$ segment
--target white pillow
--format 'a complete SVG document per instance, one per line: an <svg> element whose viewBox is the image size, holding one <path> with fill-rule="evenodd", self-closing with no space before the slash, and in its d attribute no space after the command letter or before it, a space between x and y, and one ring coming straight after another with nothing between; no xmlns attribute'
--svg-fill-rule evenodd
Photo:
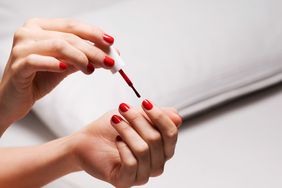
<svg viewBox="0 0 282 188"><path fill-rule="evenodd" d="M120 49L122 56L127 63L125 70L132 79L143 97L148 98L161 106L176 106L185 117L196 113L220 103L282 81L282 24L280 20L282 13L280 9L282 2L273 0L240 0L236 1L182 0L145 0L141 1L127 1L93 12L87 12L75 18L100 26L106 31L115 36L116 40L115 45ZM50 94L38 102L34 108L35 113L59 136L72 133L110 109L117 108L119 103L124 102L134 105L140 105L140 102L126 85L119 75L111 75L110 71L98 70L91 77L79 73L68 78Z"/></svg>

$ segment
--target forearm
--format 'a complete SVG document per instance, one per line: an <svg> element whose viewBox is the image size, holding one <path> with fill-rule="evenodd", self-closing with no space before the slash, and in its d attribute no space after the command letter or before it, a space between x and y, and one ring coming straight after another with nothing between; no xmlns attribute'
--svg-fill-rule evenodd
<svg viewBox="0 0 282 188"><path fill-rule="evenodd" d="M69 137L63 137L65 138L58 139L43 145L30 147L18 148L0 148L0 187L9 187L26 188L40 187L50 182L55 179L72 172L79 170L79 169L76 165L76 161L73 150L74 145L72 139Z"/></svg>

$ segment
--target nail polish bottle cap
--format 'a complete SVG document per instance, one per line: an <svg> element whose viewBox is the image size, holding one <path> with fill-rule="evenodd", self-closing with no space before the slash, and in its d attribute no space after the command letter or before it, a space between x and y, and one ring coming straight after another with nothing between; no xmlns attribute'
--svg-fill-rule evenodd
<svg viewBox="0 0 282 188"><path fill-rule="evenodd" d="M111 72L114 74L123 68L125 64L124 62L116 50L112 47L110 47L109 56L113 58L115 62L114 66L113 67L112 69L111 67Z"/></svg>

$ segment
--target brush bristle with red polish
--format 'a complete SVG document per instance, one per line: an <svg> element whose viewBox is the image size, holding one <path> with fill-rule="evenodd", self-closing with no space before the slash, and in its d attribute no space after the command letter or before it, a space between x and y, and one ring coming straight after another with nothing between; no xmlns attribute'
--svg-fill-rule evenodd
<svg viewBox="0 0 282 188"><path fill-rule="evenodd" d="M126 82L133 90L137 97L140 98L141 96L138 91L137 91L133 85L133 84L126 74L124 72L121 68L119 71L120 74Z"/></svg>

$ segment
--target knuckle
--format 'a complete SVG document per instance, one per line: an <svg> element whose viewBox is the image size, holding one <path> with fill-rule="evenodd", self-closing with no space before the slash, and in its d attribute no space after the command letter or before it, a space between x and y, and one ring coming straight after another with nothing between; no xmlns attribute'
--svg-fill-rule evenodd
<svg viewBox="0 0 282 188"><path fill-rule="evenodd" d="M141 117L139 113L135 112L136 113L133 112L128 118L130 122L138 122L139 121Z"/></svg>
<svg viewBox="0 0 282 188"><path fill-rule="evenodd" d="M24 35L26 32L26 28L22 27L21 27L19 28L18 28L14 34L14 40L19 40L23 39L25 35Z"/></svg>
<svg viewBox="0 0 282 188"><path fill-rule="evenodd" d="M149 177L145 177L141 179L136 182L136 185L143 185L147 183L148 183L149 179Z"/></svg>
<svg viewBox="0 0 282 188"><path fill-rule="evenodd" d="M125 163L125 164L129 169L133 169L133 170L137 168L138 164L136 160L134 159L128 159Z"/></svg>
<svg viewBox="0 0 282 188"><path fill-rule="evenodd" d="M82 55L78 56L78 61L82 63L83 64L88 64L89 62L88 58L85 54L81 52L80 54Z"/></svg>
<svg viewBox="0 0 282 188"><path fill-rule="evenodd" d="M152 133L147 139L148 143L151 144L158 142L161 140L161 136L160 133L159 133L155 132L157 133Z"/></svg>
<svg viewBox="0 0 282 188"><path fill-rule="evenodd" d="M54 50L59 51L63 50L63 48L64 50L66 46L66 42L64 40L60 39L55 39L51 41L51 46Z"/></svg>
<svg viewBox="0 0 282 188"><path fill-rule="evenodd" d="M35 67L35 62L34 64L35 61L34 60L36 55L32 54L30 55L29 55L26 57L24 63L25 61L25 66L27 66L31 68Z"/></svg>
<svg viewBox="0 0 282 188"><path fill-rule="evenodd" d="M173 129L168 130L166 134L167 138L172 140L176 140L178 134L178 130L175 128L171 128Z"/></svg>
<svg viewBox="0 0 282 188"><path fill-rule="evenodd" d="M66 19L65 22L66 20L66 25L67 29L72 30L76 28L77 28L77 27L79 23L79 21L72 19Z"/></svg>
<svg viewBox="0 0 282 188"><path fill-rule="evenodd" d="M31 18L27 20L24 24L24 26L33 25L40 21L40 18L34 17L36 18Z"/></svg>
<svg viewBox="0 0 282 188"><path fill-rule="evenodd" d="M92 29L94 34L98 36L102 36L104 32L103 30L98 27L95 26L95 28L93 25Z"/></svg>
<svg viewBox="0 0 282 188"><path fill-rule="evenodd" d="M164 166L162 166L158 168L151 172L153 173L151 174L153 177L160 176L162 173L163 175L164 170Z"/></svg>
<svg viewBox="0 0 282 188"><path fill-rule="evenodd" d="M90 44L85 44L87 45L86 47L90 53L91 55L91 60L94 62L101 62L103 56L104 58L105 54L101 52L100 51L100 50L93 46L88 45Z"/></svg>
<svg viewBox="0 0 282 188"><path fill-rule="evenodd" d="M153 122L157 122L165 118L166 115L163 113L159 111L155 112L155 114L151 117L153 118L151 118Z"/></svg>
<svg viewBox="0 0 282 188"><path fill-rule="evenodd" d="M163 113L160 112L156 115L156 119L160 120L166 118L166 115Z"/></svg>
<svg viewBox="0 0 282 188"><path fill-rule="evenodd" d="M172 150L166 154L166 158L167 160L171 159L174 155L174 150Z"/></svg>
<svg viewBox="0 0 282 188"><path fill-rule="evenodd" d="M19 63L16 63L16 62L12 64L11 67L11 72L13 76L18 70L19 68Z"/></svg>
<svg viewBox="0 0 282 188"><path fill-rule="evenodd" d="M122 132L126 133L127 134L131 134L132 130L133 129L129 126L125 126L122 128Z"/></svg>
<svg viewBox="0 0 282 188"><path fill-rule="evenodd" d="M71 33L65 33L64 36L65 39L66 37L66 40L73 44L77 43L77 42L80 38L77 36Z"/></svg>
<svg viewBox="0 0 282 188"><path fill-rule="evenodd" d="M22 51L22 47L19 45L15 45L12 49L12 56L17 58L18 57L19 57Z"/></svg>
<svg viewBox="0 0 282 188"><path fill-rule="evenodd" d="M143 145L136 149L136 152L139 158L144 158L149 155L149 146L147 144L143 144Z"/></svg>

